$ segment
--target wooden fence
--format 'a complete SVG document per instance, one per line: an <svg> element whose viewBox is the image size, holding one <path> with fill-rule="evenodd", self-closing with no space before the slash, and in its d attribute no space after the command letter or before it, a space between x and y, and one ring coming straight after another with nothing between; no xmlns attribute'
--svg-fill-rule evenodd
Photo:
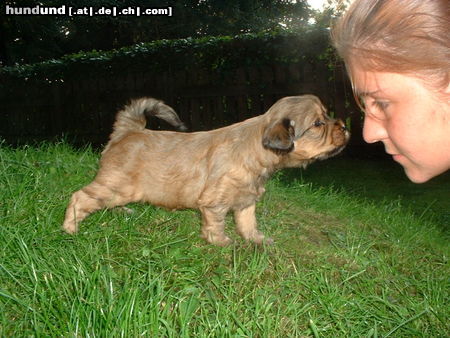
<svg viewBox="0 0 450 338"><path fill-rule="evenodd" d="M111 74L102 78L91 78L88 73L83 80L70 80L51 83L34 83L30 80L12 84L0 93L0 136L10 143L19 143L57 138L64 135L76 143L91 143L98 145L105 143L111 130L115 114L119 109L131 99L143 96L151 96L161 99L174 108L192 131L206 130L223 126L263 113L278 99L284 96L312 93L318 96L333 114L351 122L353 135L360 135L360 114L354 105L350 86L341 65L330 72L325 63L318 61L314 63L275 64L255 67L250 66L233 69L224 74L196 69L181 71L166 70L162 73L156 74L146 71ZM150 126L157 129L166 127L153 121ZM352 140L357 144L361 142L358 136Z"/></svg>

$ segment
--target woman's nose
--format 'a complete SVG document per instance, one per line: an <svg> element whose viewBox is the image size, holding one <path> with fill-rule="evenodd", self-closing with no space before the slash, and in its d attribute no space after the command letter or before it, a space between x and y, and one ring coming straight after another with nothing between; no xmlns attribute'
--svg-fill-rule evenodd
<svg viewBox="0 0 450 338"><path fill-rule="evenodd" d="M363 129L363 139L368 143L374 143L382 140L388 137L388 135L383 122L375 120L375 119L366 116L364 120Z"/></svg>

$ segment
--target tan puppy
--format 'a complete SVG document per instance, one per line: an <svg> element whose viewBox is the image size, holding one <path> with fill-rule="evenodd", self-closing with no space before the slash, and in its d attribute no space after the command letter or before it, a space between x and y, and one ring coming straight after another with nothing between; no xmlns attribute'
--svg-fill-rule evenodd
<svg viewBox="0 0 450 338"><path fill-rule="evenodd" d="M78 223L91 213L105 207L110 208L140 201L171 209L196 208L202 212L202 236L210 243L222 246L230 244L231 240L224 231L226 213L233 210L237 231L241 237L256 243L271 242L257 228L254 205L264 192L264 184L273 172L284 167L303 167L317 159L325 159L340 152L348 142L349 134L342 121L328 117L319 99L312 95L281 98L264 114L224 128L205 132L185 133L166 131L156 131L145 129L146 113L163 119L180 129L185 128L174 110L162 102L152 98L145 98L134 101L117 114L114 130L100 160L100 168L93 182L73 194L67 209L63 229L70 234L78 231Z"/></svg>

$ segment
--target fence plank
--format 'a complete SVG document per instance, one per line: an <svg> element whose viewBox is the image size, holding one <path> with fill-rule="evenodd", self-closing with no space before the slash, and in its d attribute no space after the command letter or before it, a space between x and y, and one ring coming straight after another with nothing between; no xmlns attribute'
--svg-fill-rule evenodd
<svg viewBox="0 0 450 338"><path fill-rule="evenodd" d="M21 138L49 138L64 133L77 136L81 142L106 141L117 110L122 107L132 98L144 96L151 96L165 101L175 108L182 120L194 131L219 127L243 120L264 113L280 98L284 96L311 93L321 97L323 101L332 104L329 108L341 117L352 116L355 129L361 122L351 96L351 90L343 68L335 69L335 81L329 81L330 73L326 66L306 62L288 64L276 63L265 66L253 66L239 67L224 74L195 68L182 71L167 69L159 73L152 71L133 72L113 71L102 78L94 78L84 77L51 84L38 84L25 80L21 88L9 88L0 95L1 124L0 131L2 136L13 142Z"/></svg>

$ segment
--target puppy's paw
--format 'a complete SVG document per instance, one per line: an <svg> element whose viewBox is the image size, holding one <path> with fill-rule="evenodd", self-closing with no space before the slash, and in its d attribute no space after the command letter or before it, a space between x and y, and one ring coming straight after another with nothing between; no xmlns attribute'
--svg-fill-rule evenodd
<svg viewBox="0 0 450 338"><path fill-rule="evenodd" d="M209 243L222 247L226 247L234 243L234 241L230 238L226 236L218 240Z"/></svg>
<svg viewBox="0 0 450 338"><path fill-rule="evenodd" d="M258 230L254 229L251 233L242 234L241 232L240 234L245 240L250 241L256 244L260 245L264 244L268 245L272 245L274 242L272 238L266 237L263 233Z"/></svg>
<svg viewBox="0 0 450 338"><path fill-rule="evenodd" d="M130 215L135 213L135 211L134 210L127 207L121 206L114 208L119 212L125 213Z"/></svg>
<svg viewBox="0 0 450 338"><path fill-rule="evenodd" d="M224 234L219 234L211 232L207 232L203 231L201 237L205 239L208 243L219 246L224 247L228 246L233 243L233 240Z"/></svg>
<svg viewBox="0 0 450 338"><path fill-rule="evenodd" d="M258 245L272 245L274 244L274 240L273 239L269 237L265 237L264 235L260 236L262 237L252 238L249 240Z"/></svg>
<svg viewBox="0 0 450 338"><path fill-rule="evenodd" d="M263 239L262 243L259 243L265 245L269 245L269 246L274 244L274 240L272 238L268 237L267 237Z"/></svg>
<svg viewBox="0 0 450 338"><path fill-rule="evenodd" d="M69 234L75 234L78 230L78 228L75 222L64 222L64 224L62 226L62 230Z"/></svg>

